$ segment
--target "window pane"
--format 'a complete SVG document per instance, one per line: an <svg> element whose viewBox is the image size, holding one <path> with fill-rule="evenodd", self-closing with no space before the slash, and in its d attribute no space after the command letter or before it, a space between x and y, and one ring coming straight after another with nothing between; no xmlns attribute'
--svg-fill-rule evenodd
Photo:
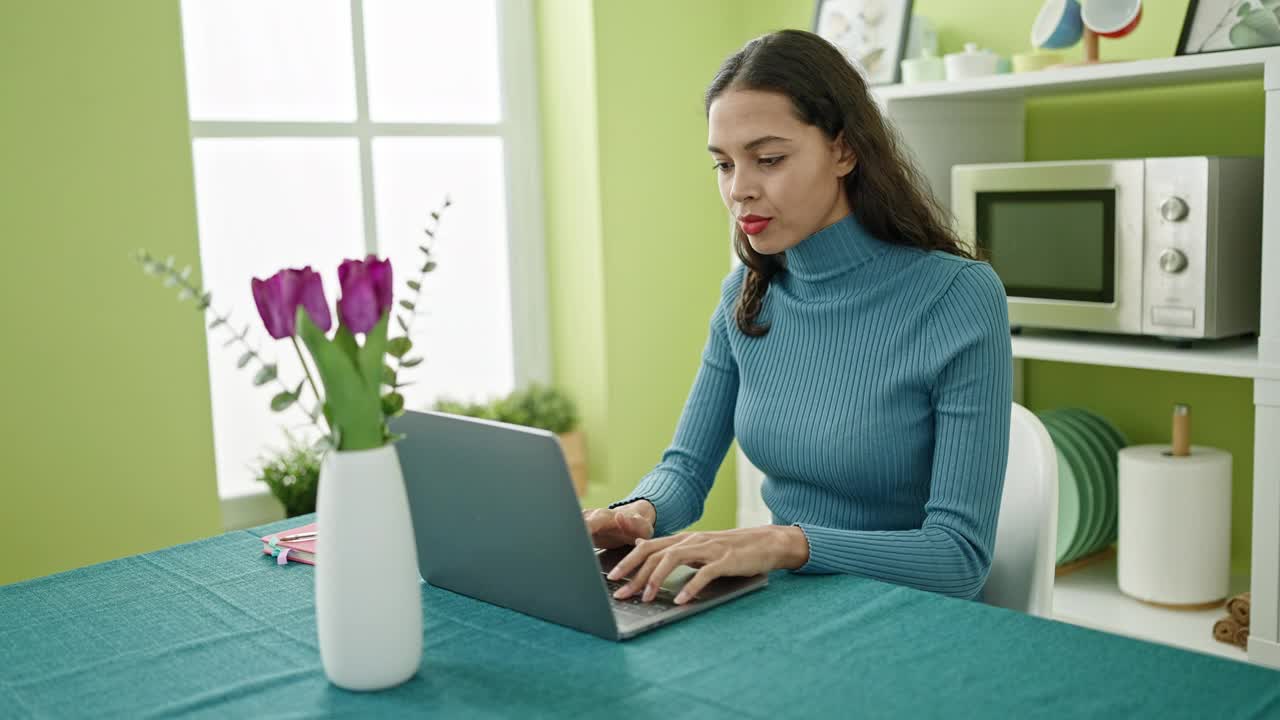
<svg viewBox="0 0 1280 720"><path fill-rule="evenodd" d="M194 143L195 188L204 286L212 292L214 309L231 315L231 326L238 332L248 323L250 345L278 363L280 380L294 387L304 376L293 346L286 340L274 341L261 325L251 293L251 277L266 278L283 267L310 266L323 276L326 297L333 308L338 293L337 266L343 258L364 257L364 245L358 145L355 139L197 139ZM283 427L296 427L308 440L317 437L304 413L295 407L277 414L268 409L271 397L282 389L277 383L255 388L251 382L258 364L236 369L244 346L222 347L232 334L227 327L207 329L216 461L220 497L265 490L251 466L267 448L285 446ZM305 408L313 407L313 394L303 392Z"/></svg>
<svg viewBox="0 0 1280 720"><path fill-rule="evenodd" d="M356 118L350 0L182 0L182 22L191 120L324 121L353 122Z"/></svg>
<svg viewBox="0 0 1280 720"><path fill-rule="evenodd" d="M496 123L501 119L499 84L499 56L495 0L364 0L364 29L370 114L374 122Z"/></svg>
<svg viewBox="0 0 1280 720"><path fill-rule="evenodd" d="M398 299L406 296L405 280L418 279L423 257L418 246L428 239L423 229L431 226L430 215L449 194L452 204L443 214L432 253L439 266L422 280L422 295L410 336L415 346L412 354L426 358L422 364L404 371L400 379L417 383L403 390L409 409L426 409L442 394L459 399L481 400L511 391L514 380L502 140L498 138L424 138L400 137L373 139L374 176L380 255L392 258Z"/></svg>

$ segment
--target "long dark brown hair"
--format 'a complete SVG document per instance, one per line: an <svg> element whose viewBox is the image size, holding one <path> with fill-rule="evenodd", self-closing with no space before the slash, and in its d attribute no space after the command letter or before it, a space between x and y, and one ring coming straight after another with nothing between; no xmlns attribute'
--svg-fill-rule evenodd
<svg viewBox="0 0 1280 720"><path fill-rule="evenodd" d="M818 128L832 141L843 129L845 141L856 155L855 167L843 180L845 194L861 225L880 241L974 258L950 226L948 213L933 198L919 172L904 153L896 132L886 124L861 75L838 49L822 37L806 31L787 29L753 39L723 63L704 95L707 117L714 100L727 90L775 91L790 98L797 118ZM741 227L735 227L735 252L748 269L736 304L736 323L743 333L755 337L767 334L770 325L755 323L772 276L786 267L782 255L763 255L752 249Z"/></svg>

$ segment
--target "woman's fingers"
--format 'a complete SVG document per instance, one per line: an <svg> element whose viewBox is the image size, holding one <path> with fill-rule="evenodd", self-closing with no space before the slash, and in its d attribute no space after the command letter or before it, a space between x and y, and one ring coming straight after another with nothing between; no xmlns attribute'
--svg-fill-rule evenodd
<svg viewBox="0 0 1280 720"><path fill-rule="evenodd" d="M637 546L624 561L644 549L644 559L629 583L614 594L619 599L624 599L645 588L645 593L642 599L647 602L656 596L657 588L670 572L689 556L688 549L682 542L687 539L688 535L666 538L656 541L647 541ZM668 564L660 577L655 577L655 573L664 562ZM625 567L619 576L626 576ZM647 588L652 584L652 592Z"/></svg>
<svg viewBox="0 0 1280 720"><path fill-rule="evenodd" d="M675 599L675 604L683 604L694 598L712 581L722 575L720 564L713 562L703 566L685 583Z"/></svg>
<svg viewBox="0 0 1280 720"><path fill-rule="evenodd" d="M608 577L615 580L631 575L636 568L646 562L651 554L680 540L680 536L671 536L657 540L636 539L634 548L613 568ZM633 581L619 590L628 590L624 595L614 595L619 598L628 596L640 586Z"/></svg>
<svg viewBox="0 0 1280 720"><path fill-rule="evenodd" d="M633 538L640 538L647 539L652 536L652 528L644 517L637 513L618 514L618 523L620 528Z"/></svg>
<svg viewBox="0 0 1280 720"><path fill-rule="evenodd" d="M583 510L583 516L589 531L593 534L600 530L612 521L611 514L599 509Z"/></svg>
<svg viewBox="0 0 1280 720"><path fill-rule="evenodd" d="M594 546L602 548L613 548L628 544L633 544L637 538L644 539L652 538L653 528L644 516L635 512L620 512L614 509L599 508L597 509L582 509L582 516Z"/></svg>
<svg viewBox="0 0 1280 720"><path fill-rule="evenodd" d="M677 546L665 552L655 554L651 559L658 559L643 586L644 593L641 599L645 602L650 602L656 597L660 587L674 569L683 563L683 559L689 552Z"/></svg>
<svg viewBox="0 0 1280 720"><path fill-rule="evenodd" d="M636 570L630 581L615 593L615 598L624 599L633 595L643 589L648 578L656 566L661 560L663 555L654 549L650 549L643 562ZM651 544L647 542L634 549L632 554L644 547Z"/></svg>
<svg viewBox="0 0 1280 720"><path fill-rule="evenodd" d="M621 525L620 514L610 509L590 509L582 511L583 519L593 543L596 547L611 548L630 543L630 531Z"/></svg>

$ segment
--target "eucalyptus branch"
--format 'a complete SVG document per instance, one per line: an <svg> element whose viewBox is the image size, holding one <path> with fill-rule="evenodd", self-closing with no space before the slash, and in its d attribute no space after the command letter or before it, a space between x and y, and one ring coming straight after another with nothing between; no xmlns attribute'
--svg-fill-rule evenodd
<svg viewBox="0 0 1280 720"><path fill-rule="evenodd" d="M406 283L412 294L412 299L401 299L398 305L410 312L396 314L396 323L405 335L389 339L387 352L395 361L394 367L389 363L384 366L383 381L392 389L384 398L384 410L391 415L398 414L403 408L403 398L397 391L402 387L412 384L399 382L399 374L402 370L414 367L424 362L422 357L407 357L413 345L410 338L414 322L419 314L417 309L426 275L434 270L437 264L433 258L433 249L442 213L453 204L447 195L440 210L430 212L432 225L423 230L430 240L419 247L425 257L416 279L408 279Z"/></svg>
<svg viewBox="0 0 1280 720"><path fill-rule="evenodd" d="M238 333L230 323L230 313L222 314L213 307L211 293L195 284L189 279L191 268L186 266L179 270L175 267L173 256L162 262L152 256L145 250L139 249L133 256L147 274L160 276L165 287L179 287L178 297L179 301L193 300L196 311L212 314L213 319L208 328L213 329L224 325L232 335L222 347L240 344L242 351L236 366L241 369L255 361L258 366L253 382L255 386L262 386L274 381L281 390L272 400L272 409L278 411L286 408L299 398L303 384L291 387L279 377L277 365L266 361L247 340L251 325L246 324ZM324 428L319 422L321 411L321 396L312 382L312 389L317 402L309 412L298 403L298 408L308 415L310 422L323 432Z"/></svg>

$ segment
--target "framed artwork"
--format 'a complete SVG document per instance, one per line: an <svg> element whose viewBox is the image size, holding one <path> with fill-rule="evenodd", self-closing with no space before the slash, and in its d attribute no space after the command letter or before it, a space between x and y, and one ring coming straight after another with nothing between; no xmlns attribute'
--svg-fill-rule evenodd
<svg viewBox="0 0 1280 720"><path fill-rule="evenodd" d="M1176 51L1178 56L1280 45L1280 0L1190 0Z"/></svg>
<svg viewBox="0 0 1280 720"><path fill-rule="evenodd" d="M869 85L880 85L898 83L900 78L900 65L908 39L912 5L912 0L817 0L814 17L814 32L841 49L853 65L858 68Z"/></svg>

